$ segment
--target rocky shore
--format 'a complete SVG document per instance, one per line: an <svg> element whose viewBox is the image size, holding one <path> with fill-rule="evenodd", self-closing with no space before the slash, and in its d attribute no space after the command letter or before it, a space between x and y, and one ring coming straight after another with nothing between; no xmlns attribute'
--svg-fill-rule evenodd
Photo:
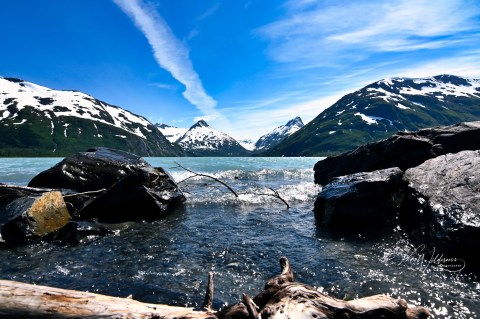
<svg viewBox="0 0 480 319"><path fill-rule="evenodd" d="M77 243L87 236L108 234L109 230L106 223L157 219L165 215L169 210L185 201L185 197L169 174L162 168L154 168L141 158L128 152L99 147L82 152L66 158L54 166L34 177L26 187L0 184L0 216L1 238L8 243L17 243L40 238L60 239L72 243Z"/></svg>
<svg viewBox="0 0 480 319"><path fill-rule="evenodd" d="M452 262L444 267L454 269L453 260L457 261L455 271L466 266L470 269L478 269L479 262L472 253L480 248L480 122L468 122L451 126L431 128L409 133L400 133L388 139L362 146L356 150L320 161L315 166L315 182L324 186L316 199L314 211L318 226L345 231L359 230L389 224L399 226L416 242L425 246L430 254Z"/></svg>

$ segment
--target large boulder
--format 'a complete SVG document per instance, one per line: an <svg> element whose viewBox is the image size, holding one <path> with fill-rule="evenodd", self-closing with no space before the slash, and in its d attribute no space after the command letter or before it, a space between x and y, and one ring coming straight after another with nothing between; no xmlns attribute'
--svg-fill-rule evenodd
<svg viewBox="0 0 480 319"><path fill-rule="evenodd" d="M154 168L141 158L133 154L117 150L99 147L66 158L51 168L35 176L28 185L32 187L44 187L70 189L83 193L87 193L86 197L82 194L70 196L68 200L75 211L74 216L81 219L96 218L100 220L120 222L125 221L159 218L171 208L185 201L185 197L171 176L161 168Z"/></svg>
<svg viewBox="0 0 480 319"><path fill-rule="evenodd" d="M404 183L402 180L403 171L398 168L390 168L372 172L360 173L339 177L332 180L329 184L325 185L315 201L315 216L318 224L337 229L347 229L358 228L368 226L377 226L384 223L390 219L394 219L398 210L403 197Z"/></svg>
<svg viewBox="0 0 480 319"><path fill-rule="evenodd" d="M102 222L118 222L131 221L154 220L164 216L167 211L186 200L183 193L179 190L171 179L142 180L137 174L132 174L118 181L99 196L86 204L78 213L78 218L85 219L95 218ZM158 171L159 175L165 171Z"/></svg>
<svg viewBox="0 0 480 319"><path fill-rule="evenodd" d="M6 205L0 210L0 214L6 222L1 226L1 237L7 242L21 242L30 239L37 239L52 233L60 229L66 225L71 218L61 193L57 191L47 192L40 196L36 197L22 197L14 200Z"/></svg>
<svg viewBox="0 0 480 319"><path fill-rule="evenodd" d="M156 174L155 170L146 162L142 158L127 152L103 147L91 148L85 152L80 152L64 159L52 167L40 173L33 178L28 185L30 187L37 187L67 189L71 189L80 192L91 191L108 188L121 179L131 174L135 174L141 176L151 174Z"/></svg>
<svg viewBox="0 0 480 319"><path fill-rule="evenodd" d="M441 156L428 160L420 166L409 169L405 172L404 179L408 182L400 216L403 224L411 233L414 238L423 243L427 242L429 247L446 254L460 258L473 259L475 252L480 250L480 151L463 151L458 153Z"/></svg>
<svg viewBox="0 0 480 319"><path fill-rule="evenodd" d="M0 208L8 204L14 200L27 196L34 197L42 196L41 195L46 192L53 191L53 189L41 188L35 188L16 185L9 185L0 183ZM2 219L2 215L0 213L0 223Z"/></svg>
<svg viewBox="0 0 480 319"><path fill-rule="evenodd" d="M419 165L428 159L449 153L456 153L465 150L476 150L480 149L480 121L461 123L450 126L431 128L420 130L416 132L401 132L387 139L377 142L368 144L360 147L355 150L331 157L325 159L316 163L314 168L315 174L315 183L323 185L327 184L332 177L342 176L359 172L366 172L393 167L398 167L404 171L409 168L414 167Z"/></svg>

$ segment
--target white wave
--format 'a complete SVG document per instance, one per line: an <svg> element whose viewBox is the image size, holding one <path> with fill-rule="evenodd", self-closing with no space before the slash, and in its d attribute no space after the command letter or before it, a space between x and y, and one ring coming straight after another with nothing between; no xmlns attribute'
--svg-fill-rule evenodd
<svg viewBox="0 0 480 319"><path fill-rule="evenodd" d="M238 180L247 181L251 180L254 181L268 179L277 179L281 180L285 179L292 180L292 179L309 180L313 181L313 170L309 169L276 170L272 169L264 169L253 171L248 171L237 169L233 170L228 170L217 172L211 172L199 171L196 173L207 175L222 180ZM196 174L186 171L176 171L169 171L173 178L178 182ZM195 179L208 179L208 177L203 177L199 176Z"/></svg>
<svg viewBox="0 0 480 319"><path fill-rule="evenodd" d="M277 198L274 191L265 186L251 184L237 191L238 198L226 188L221 185L210 186L202 185L196 185L195 189L189 189L186 195L188 203L197 204L212 204L212 203L228 205L237 204L254 204L258 205L271 204L275 204L284 205L281 199ZM290 204L297 202L306 202L314 200L321 188L312 182L299 182L301 183L280 186L279 188L275 189L280 197Z"/></svg>

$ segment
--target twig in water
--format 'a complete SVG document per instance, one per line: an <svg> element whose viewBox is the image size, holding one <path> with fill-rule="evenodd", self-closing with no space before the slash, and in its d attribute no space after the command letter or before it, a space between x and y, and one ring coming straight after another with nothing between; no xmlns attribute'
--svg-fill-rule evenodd
<svg viewBox="0 0 480 319"><path fill-rule="evenodd" d="M255 195L264 196L268 196L276 198L280 200L286 205L287 209L290 209L290 206L286 200L281 197L277 190L274 189L269 187L265 187L268 189L272 191L274 193L272 194L264 194L266 193L257 194Z"/></svg>
<svg viewBox="0 0 480 319"><path fill-rule="evenodd" d="M179 182L176 183L179 184L191 178L197 177L199 176L209 178L214 180L219 183L223 185L238 198L238 194L228 185L224 182L212 176L205 174L195 172L187 168L176 162L174 163L178 165L178 167L179 167L195 175L188 177L183 180Z"/></svg>
<svg viewBox="0 0 480 319"><path fill-rule="evenodd" d="M176 162L175 161L176 166L181 168L193 174L195 175L193 175L188 177L176 183L178 184L182 183L192 178L199 177L206 177L211 179L223 185L238 198L239 197L237 193L230 186L224 182L212 176L206 174L198 173L187 168ZM263 196L267 196L276 198L280 200L286 205L287 209L290 209L290 206L286 200L281 197L279 193L274 189L269 187L265 187L268 189L272 191L274 193L258 194L253 193L253 195ZM207 185L205 186L214 187L211 185ZM246 195L249 193L241 193Z"/></svg>

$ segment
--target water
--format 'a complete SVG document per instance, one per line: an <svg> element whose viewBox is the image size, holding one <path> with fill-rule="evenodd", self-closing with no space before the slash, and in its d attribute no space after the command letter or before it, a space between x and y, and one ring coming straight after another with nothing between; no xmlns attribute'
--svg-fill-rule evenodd
<svg viewBox="0 0 480 319"><path fill-rule="evenodd" d="M317 287L325 293L340 298L353 298L382 293L404 298L410 303L429 307L436 318L478 318L480 311L480 280L473 275L436 269L425 262L431 257L417 252L415 260L406 250L416 247L407 240L401 229L392 227L373 236L362 234L347 235L335 234L316 228L312 210L314 200L319 188L313 184L313 165L319 158L146 158L152 165L165 167L178 182L192 175L176 166L175 162L200 173L208 174L225 181L240 194L237 198L221 185L207 178L193 178L181 184L187 192L187 204L159 221L111 225L116 231L114 235L93 239L79 246L70 246L58 243L40 242L13 248L0 246L0 278L120 296L132 295L137 300L175 305L199 306L202 302L209 270L215 273L214 307L218 308L239 301L242 293L254 295L261 291L265 281L279 271L278 258L285 255L290 259L297 280ZM60 159L0 159L0 182L24 185L37 173L55 164ZM290 210L277 198L257 194L272 194L272 187L291 205Z"/></svg>

